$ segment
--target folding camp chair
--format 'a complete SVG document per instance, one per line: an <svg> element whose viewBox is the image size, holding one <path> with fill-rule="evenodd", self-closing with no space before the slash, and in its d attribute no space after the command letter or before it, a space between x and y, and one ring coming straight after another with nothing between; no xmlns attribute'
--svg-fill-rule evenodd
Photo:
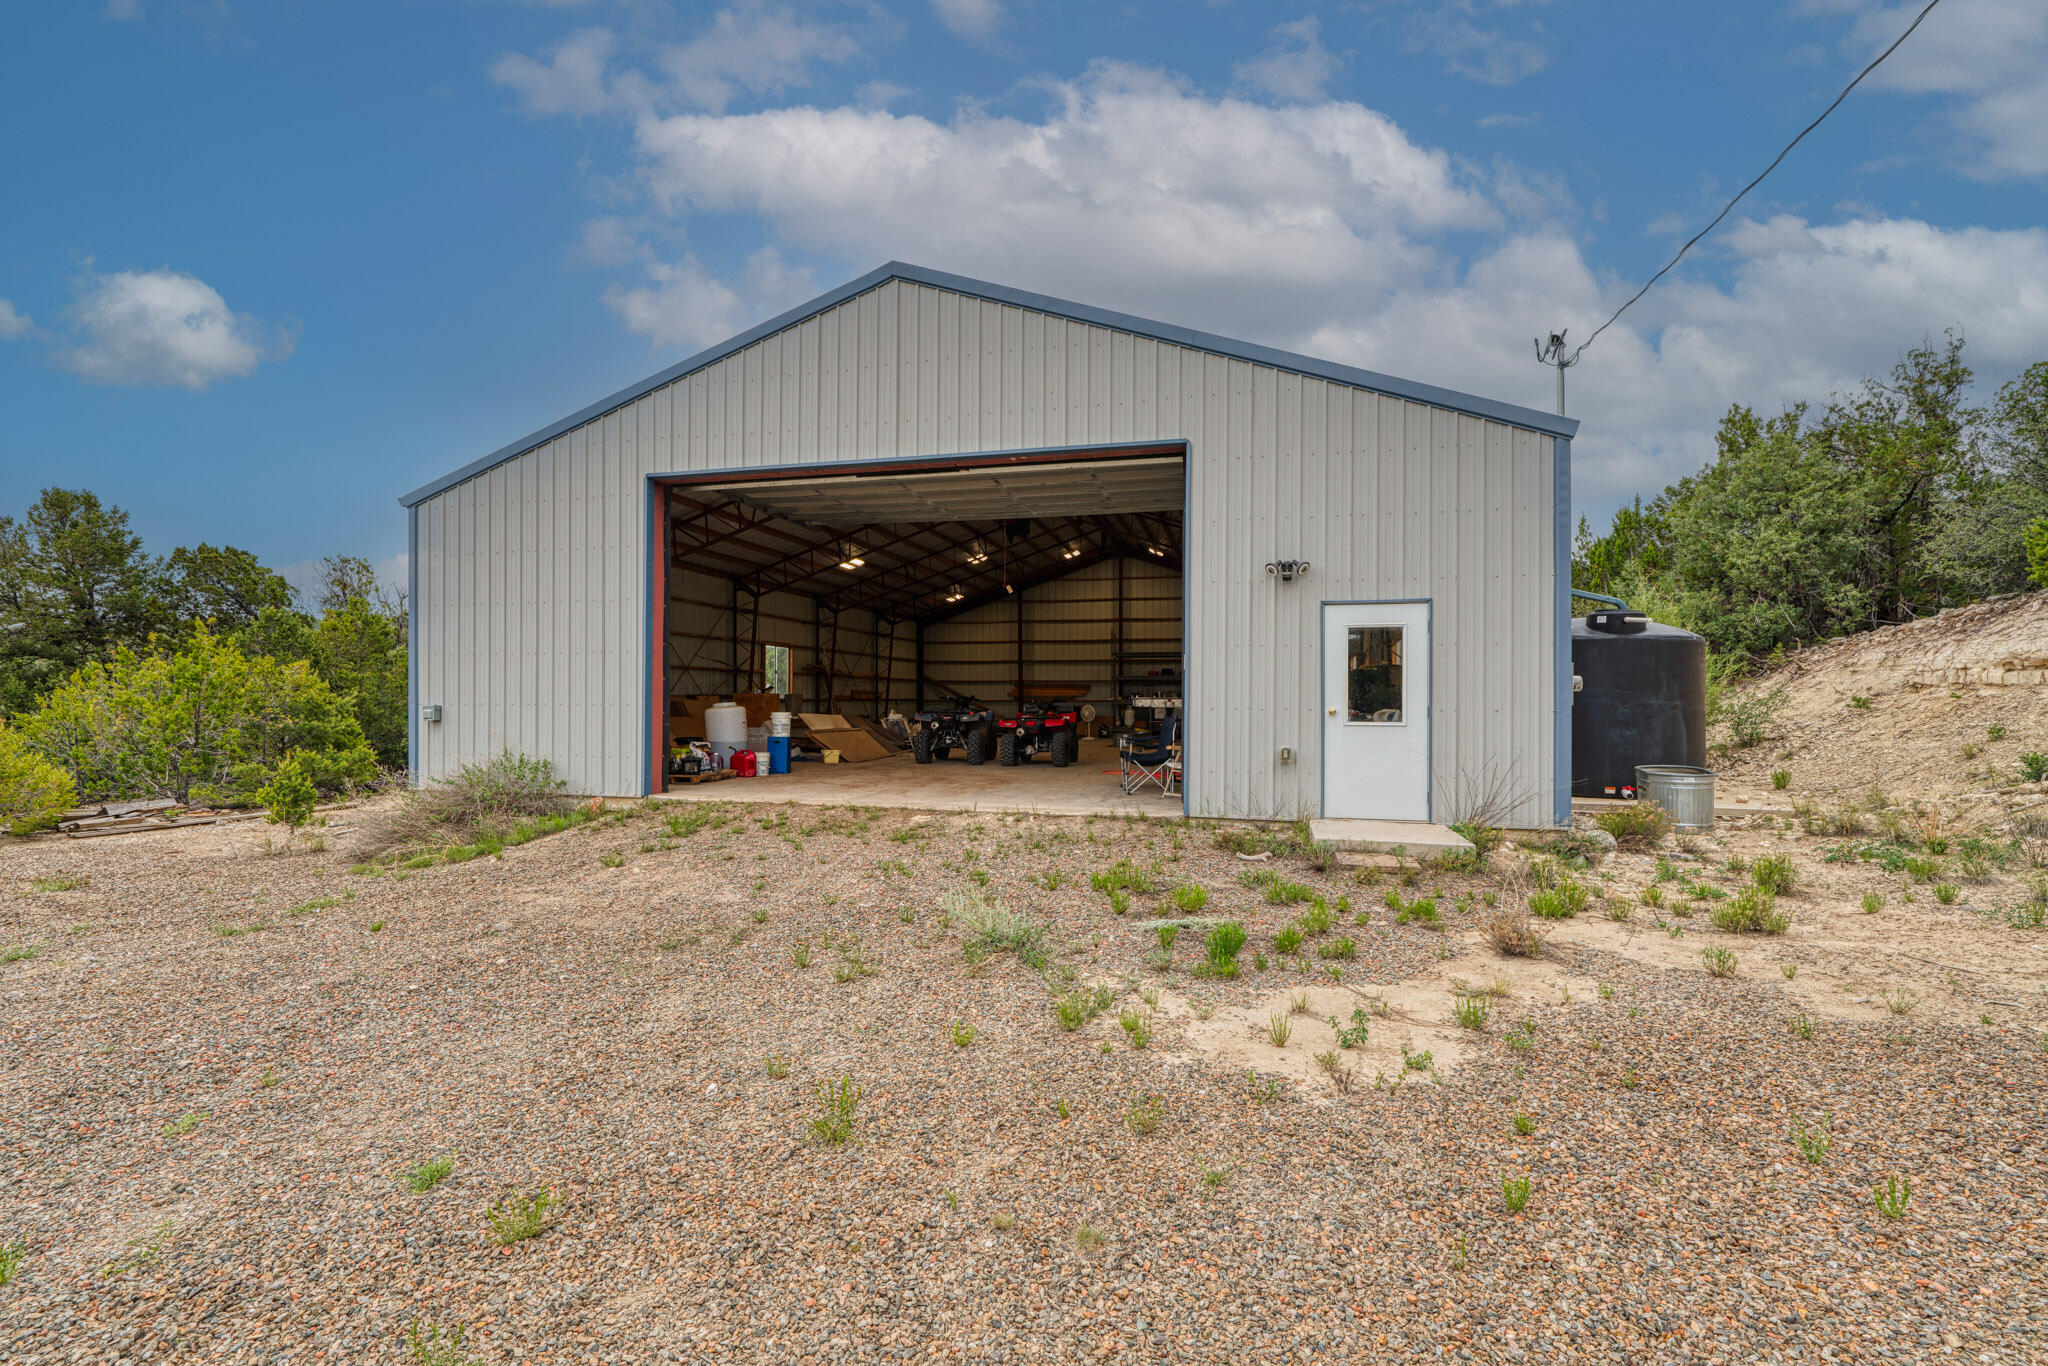
<svg viewBox="0 0 2048 1366"><path fill-rule="evenodd" d="M1179 743L1181 722L1178 717L1169 716L1162 722L1157 745L1153 750L1140 752L1131 748L1127 736L1120 741L1120 753L1123 791L1129 796L1149 785L1158 785L1163 795L1169 795L1180 774L1181 747Z"/></svg>

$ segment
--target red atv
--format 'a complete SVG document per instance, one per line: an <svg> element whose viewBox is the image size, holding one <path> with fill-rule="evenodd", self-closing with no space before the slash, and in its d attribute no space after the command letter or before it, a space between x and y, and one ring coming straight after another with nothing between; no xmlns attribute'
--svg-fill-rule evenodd
<svg viewBox="0 0 2048 1366"><path fill-rule="evenodd" d="M1080 717L1073 706L1065 704L1024 703L1016 717L997 719L997 752L1000 765L1011 767L1026 761L1042 750L1050 753L1053 766L1063 768L1077 755Z"/></svg>

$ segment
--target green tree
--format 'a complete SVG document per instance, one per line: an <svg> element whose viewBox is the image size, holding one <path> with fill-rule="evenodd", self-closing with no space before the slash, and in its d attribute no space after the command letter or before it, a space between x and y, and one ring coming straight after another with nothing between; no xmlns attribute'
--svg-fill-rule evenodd
<svg viewBox="0 0 2048 1366"><path fill-rule="evenodd" d="M297 595L282 576L262 565L252 553L231 546L215 547L203 543L194 548L178 547L164 564L168 605L177 622L207 621L218 632L240 631L256 622L266 611L290 610Z"/></svg>
<svg viewBox="0 0 2048 1366"><path fill-rule="evenodd" d="M140 646L164 620L158 566L143 553L140 539L129 530L127 514L87 491L47 488L20 521L0 516L0 711L17 712L87 662L104 658L121 645Z"/></svg>
<svg viewBox="0 0 2048 1366"><path fill-rule="evenodd" d="M2048 517L2048 362L2037 363L2000 389L1985 420L1981 461L1962 484L1930 546L1930 562L1955 597L1965 600L2018 591L2043 581L2029 577L2028 527Z"/></svg>
<svg viewBox="0 0 2048 1366"><path fill-rule="evenodd" d="M311 633L310 656L314 667L334 691L348 698L366 739L383 764L394 767L406 762L408 735L408 660L404 639L396 621L361 598L353 598L325 612Z"/></svg>
<svg viewBox="0 0 2048 1366"><path fill-rule="evenodd" d="M289 755L298 754L315 786L330 792L366 782L376 775L375 760L347 699L335 694L306 662L248 656L229 638L200 625L173 650L157 646L146 654L121 646L108 662L86 664L21 721L22 733L39 752L72 772L81 791L92 798L160 798L186 803L247 804Z"/></svg>
<svg viewBox="0 0 2048 1366"><path fill-rule="evenodd" d="M76 786L70 774L30 749L20 734L0 721L0 826L19 836L54 825L60 815L76 803Z"/></svg>
<svg viewBox="0 0 2048 1366"><path fill-rule="evenodd" d="M287 828L287 846L311 817L317 800L317 793L306 764L299 755L292 755L279 764L269 782L258 791L256 798L265 807L268 821L273 824L284 824Z"/></svg>

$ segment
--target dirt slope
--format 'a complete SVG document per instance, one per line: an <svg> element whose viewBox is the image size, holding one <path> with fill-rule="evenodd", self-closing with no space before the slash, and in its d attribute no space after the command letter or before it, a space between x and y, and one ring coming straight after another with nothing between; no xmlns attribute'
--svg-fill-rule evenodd
<svg viewBox="0 0 2048 1366"><path fill-rule="evenodd" d="M1792 774L1789 796L1806 799L1861 794L1876 785L1895 797L1939 795L2006 787L2018 780L2020 754L2048 748L2048 591L1992 599L1911 623L1865 632L1802 651L1788 662L1744 684L1738 695L1758 695L1782 687L1786 697L1761 746L1714 756L1726 789L1737 792L1770 790L1770 771L1782 767Z"/></svg>

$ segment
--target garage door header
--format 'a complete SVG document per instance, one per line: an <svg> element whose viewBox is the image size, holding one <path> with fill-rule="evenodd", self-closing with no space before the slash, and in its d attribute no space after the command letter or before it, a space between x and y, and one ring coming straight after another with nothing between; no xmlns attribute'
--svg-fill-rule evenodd
<svg viewBox="0 0 2048 1366"><path fill-rule="evenodd" d="M647 394L893 279L904 281L1149 338L1567 438L1576 434L1579 423L1574 419L1255 344L900 262L890 262L860 277L681 362L402 496L400 503L408 508L641 398Z"/></svg>

